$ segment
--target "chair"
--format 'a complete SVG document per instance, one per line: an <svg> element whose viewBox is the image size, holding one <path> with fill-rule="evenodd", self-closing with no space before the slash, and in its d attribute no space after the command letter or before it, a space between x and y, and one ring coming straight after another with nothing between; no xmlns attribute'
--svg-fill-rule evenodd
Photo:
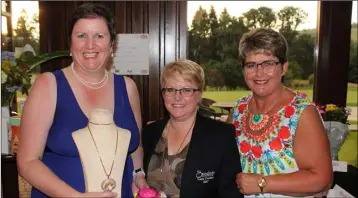
<svg viewBox="0 0 358 198"><path fill-rule="evenodd" d="M200 104L199 103L198 113L203 116L206 117L210 118L215 119L215 111L207 107Z"/></svg>
<svg viewBox="0 0 358 198"><path fill-rule="evenodd" d="M230 112L227 110L223 108L218 107L214 107L211 105L217 102L213 100L208 98L202 98L200 104L201 105L212 110L213 111L214 111L215 118L216 117L221 117L223 115L228 115Z"/></svg>

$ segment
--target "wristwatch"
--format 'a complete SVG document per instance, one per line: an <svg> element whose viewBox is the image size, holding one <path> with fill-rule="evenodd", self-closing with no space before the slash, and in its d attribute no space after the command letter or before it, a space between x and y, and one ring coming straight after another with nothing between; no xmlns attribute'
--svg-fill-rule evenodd
<svg viewBox="0 0 358 198"><path fill-rule="evenodd" d="M258 180L258 185L260 188L261 194L263 194L263 188L266 187L267 183L265 178L264 178L262 175L260 180Z"/></svg>
<svg viewBox="0 0 358 198"><path fill-rule="evenodd" d="M133 173L133 177L137 174L139 173L144 175L145 176L146 175L143 169L141 168L134 170Z"/></svg>

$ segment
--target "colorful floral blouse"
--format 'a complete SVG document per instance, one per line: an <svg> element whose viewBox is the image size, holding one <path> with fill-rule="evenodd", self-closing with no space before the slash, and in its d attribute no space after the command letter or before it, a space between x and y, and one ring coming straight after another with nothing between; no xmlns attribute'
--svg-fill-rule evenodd
<svg viewBox="0 0 358 198"><path fill-rule="evenodd" d="M293 141L300 116L307 105L311 104L306 94L295 92L295 95L289 103L282 108L275 114L268 115L266 114L253 114L248 109L248 102L250 101L251 95L240 99L237 102L233 112L233 123L236 129L236 138L241 160L242 169L244 173L253 173L260 174L264 176L282 173L289 173L297 171L298 169L293 152ZM264 197L271 197L269 195Z"/></svg>

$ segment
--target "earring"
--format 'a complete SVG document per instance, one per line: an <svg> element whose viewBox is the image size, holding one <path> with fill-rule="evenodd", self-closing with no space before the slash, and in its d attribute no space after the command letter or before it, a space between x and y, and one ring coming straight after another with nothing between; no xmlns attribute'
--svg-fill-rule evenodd
<svg viewBox="0 0 358 198"><path fill-rule="evenodd" d="M72 56L72 55L71 51L69 55Z"/></svg>
<svg viewBox="0 0 358 198"><path fill-rule="evenodd" d="M112 51L111 55L112 59L114 57L114 53Z"/></svg>

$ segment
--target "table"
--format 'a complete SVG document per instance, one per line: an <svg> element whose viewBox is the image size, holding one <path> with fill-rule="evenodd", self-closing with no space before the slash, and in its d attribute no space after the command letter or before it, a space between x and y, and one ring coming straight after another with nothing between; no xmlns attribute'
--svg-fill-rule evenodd
<svg viewBox="0 0 358 198"><path fill-rule="evenodd" d="M358 183L357 179L358 177L358 169L355 167L351 165L348 165L347 170L347 172L334 172L334 176L333 181L331 188L333 188L335 184L337 184L353 196L356 197L357 197L358 193L357 187Z"/></svg>
<svg viewBox="0 0 358 198"><path fill-rule="evenodd" d="M212 104L213 107L217 107L225 109L229 111L236 105L236 102L217 102Z"/></svg>

